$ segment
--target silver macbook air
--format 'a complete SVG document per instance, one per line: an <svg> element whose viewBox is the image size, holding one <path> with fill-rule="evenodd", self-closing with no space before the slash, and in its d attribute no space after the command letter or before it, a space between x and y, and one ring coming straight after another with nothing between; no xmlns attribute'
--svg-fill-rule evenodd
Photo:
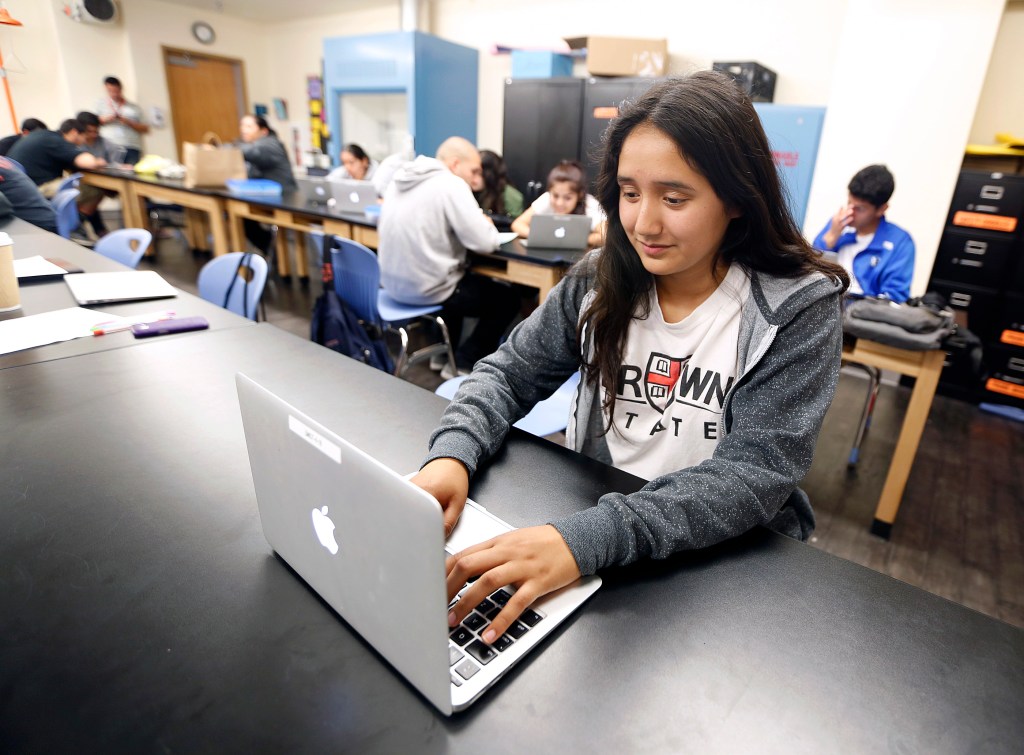
<svg viewBox="0 0 1024 755"><path fill-rule="evenodd" d="M536 214L531 218L528 240L528 247L539 248L585 250L588 246L587 241L591 228L592 221L590 217L585 215L558 215Z"/></svg>
<svg viewBox="0 0 1024 755"><path fill-rule="evenodd" d="M296 182L300 191L307 202L324 205L328 204L333 198L331 184L322 178L304 177L296 177Z"/></svg>
<svg viewBox="0 0 1024 755"><path fill-rule="evenodd" d="M363 214L365 207L378 204L378 195L372 182L347 179L345 180L329 181L334 200L334 210L341 212Z"/></svg>
<svg viewBox="0 0 1024 755"><path fill-rule="evenodd" d="M513 528L471 501L446 544L441 507L431 495L241 373L235 379L263 532L271 547L357 632L414 687L445 715L466 708L600 587L600 577L588 577L537 600L493 646L482 643L481 634L515 589L508 586L489 595L454 631L447 625L446 556Z"/></svg>
<svg viewBox="0 0 1024 755"><path fill-rule="evenodd" d="M177 290L155 271L143 271L128 270L117 272L82 273L64 276L64 280L76 302L83 306L110 303L136 301L177 297Z"/></svg>

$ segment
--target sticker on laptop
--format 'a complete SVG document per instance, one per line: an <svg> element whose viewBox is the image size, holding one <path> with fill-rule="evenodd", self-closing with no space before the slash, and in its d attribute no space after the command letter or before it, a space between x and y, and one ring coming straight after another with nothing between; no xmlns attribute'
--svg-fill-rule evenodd
<svg viewBox="0 0 1024 755"><path fill-rule="evenodd" d="M289 429L319 451L332 460L337 464L341 463L341 449L294 417L289 414Z"/></svg>

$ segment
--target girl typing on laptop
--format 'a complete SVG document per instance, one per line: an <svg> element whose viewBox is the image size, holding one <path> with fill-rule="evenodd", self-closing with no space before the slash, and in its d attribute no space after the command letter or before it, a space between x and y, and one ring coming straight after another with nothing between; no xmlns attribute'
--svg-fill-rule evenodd
<svg viewBox="0 0 1024 755"><path fill-rule="evenodd" d="M811 464L816 438L837 383L841 352L840 299L850 279L842 268L825 260L806 243L787 209L767 138L748 97L725 75L708 71L660 82L622 111L605 133L598 193L609 223L603 248L585 257L496 352L478 362L432 433L427 461L413 481L439 499L450 532L465 505L470 475L500 446L511 425L579 368L583 375L571 408L565 440L569 447L651 481L634 494L606 493L593 507L545 525L516 530L460 552L447 561L450 598L470 577L479 576L449 613L455 625L492 590L509 583L517 590L483 636L492 643L535 598L607 567L709 546L760 525L805 540L815 527L808 497L797 486Z"/></svg>
<svg viewBox="0 0 1024 755"><path fill-rule="evenodd" d="M588 249L598 247L602 244L606 222L605 213L597 199L586 191L587 182L584 170L578 162L563 160L550 171L547 181L547 191L539 197L518 217L511 223L511 230L525 238L529 237L531 219L535 214L586 215L592 219L591 232L587 240Z"/></svg>

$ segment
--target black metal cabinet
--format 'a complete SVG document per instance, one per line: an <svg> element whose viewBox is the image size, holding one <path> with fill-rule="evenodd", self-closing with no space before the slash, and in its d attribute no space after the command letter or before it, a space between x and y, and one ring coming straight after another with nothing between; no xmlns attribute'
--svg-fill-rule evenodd
<svg viewBox="0 0 1024 755"><path fill-rule="evenodd" d="M554 79L507 79L505 88L503 142L503 156L508 167L509 181L523 193L527 205L546 190L546 177L552 167L563 159L578 159L585 80L576 78Z"/></svg>
<svg viewBox="0 0 1024 755"><path fill-rule="evenodd" d="M561 159L579 160L586 168L591 193L595 190L600 161L599 157L602 135L623 101L641 96L657 80L650 78L553 78L549 79L506 79L503 139L503 156L508 166L510 181L523 192L527 204L545 191L547 174Z"/></svg>
<svg viewBox="0 0 1024 755"><path fill-rule="evenodd" d="M989 377L983 383L966 362L966 353L958 354L956 348L947 349L950 359L940 381L939 391L948 395L989 402L1024 405L1024 382L1017 368L1024 360L1024 225L1024 175L965 170L961 172L951 204L946 227L939 246L928 289L941 292L983 344Z"/></svg>

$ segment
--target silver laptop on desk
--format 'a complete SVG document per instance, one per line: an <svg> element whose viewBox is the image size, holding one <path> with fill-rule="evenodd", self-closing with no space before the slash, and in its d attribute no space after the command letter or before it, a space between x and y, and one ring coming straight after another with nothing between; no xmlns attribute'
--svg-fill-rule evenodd
<svg viewBox="0 0 1024 755"><path fill-rule="evenodd" d="M445 556L513 528L470 501L451 537L445 542L441 507L432 496L243 374L235 378L263 533L274 550L356 631L413 686L445 715L466 708L600 587L599 577L588 577L536 601L493 648L479 640L490 619L514 591L510 586L494 592L455 630L448 629Z"/></svg>
<svg viewBox="0 0 1024 755"><path fill-rule="evenodd" d="M528 240L528 246L533 248L581 250L588 249L587 240L591 230L591 217L584 215L558 215L536 214L531 218Z"/></svg>
<svg viewBox="0 0 1024 755"><path fill-rule="evenodd" d="M296 183L305 200L314 204L327 205L333 198L331 184L322 178L302 177L296 177Z"/></svg>
<svg viewBox="0 0 1024 755"><path fill-rule="evenodd" d="M334 210L341 212L363 214L365 207L378 204L378 196L373 182L347 179L345 180L329 181L334 200Z"/></svg>

